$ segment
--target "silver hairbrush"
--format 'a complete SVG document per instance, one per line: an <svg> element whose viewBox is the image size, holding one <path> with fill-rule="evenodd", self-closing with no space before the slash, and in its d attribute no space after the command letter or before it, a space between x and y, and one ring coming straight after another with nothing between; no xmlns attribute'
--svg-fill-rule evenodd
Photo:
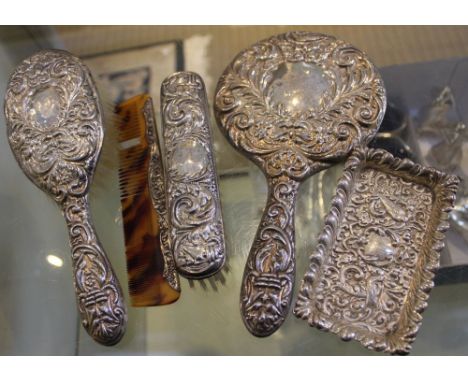
<svg viewBox="0 0 468 382"><path fill-rule="evenodd" d="M124 334L127 320L127 315L121 288L94 230L89 211L88 191L99 156L103 139L103 127L98 95L89 71L78 58L64 51L50 50L39 52L23 61L14 71L9 82L5 98L5 111L9 144L22 170L35 185L54 198L61 208L69 230L75 291L82 324L92 338L101 344L112 345L118 342Z"/></svg>

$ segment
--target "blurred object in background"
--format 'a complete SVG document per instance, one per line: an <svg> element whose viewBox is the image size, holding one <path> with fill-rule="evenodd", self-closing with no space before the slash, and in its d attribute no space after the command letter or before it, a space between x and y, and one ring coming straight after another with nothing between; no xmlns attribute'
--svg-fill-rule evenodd
<svg viewBox="0 0 468 382"><path fill-rule="evenodd" d="M461 167L462 155L462 148L467 136L467 131L465 123L461 121L456 110L456 105L454 97L450 87L446 86L432 103L427 112L427 116L417 130L418 137L420 141L430 141L430 147L425 159L430 165L435 166L444 171L456 173L462 176L463 172Z"/></svg>
<svg viewBox="0 0 468 382"><path fill-rule="evenodd" d="M410 124L410 120L408 112L404 105L396 98L392 99L389 99L385 115L381 126L376 136L371 142L369 146L373 148L381 148L386 150L396 157L401 158L407 158L417 162L418 156L416 152L415 146Z"/></svg>

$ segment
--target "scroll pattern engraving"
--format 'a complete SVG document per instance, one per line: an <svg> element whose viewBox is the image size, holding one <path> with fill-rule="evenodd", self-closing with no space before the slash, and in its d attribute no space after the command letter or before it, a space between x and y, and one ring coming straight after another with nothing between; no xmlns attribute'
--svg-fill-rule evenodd
<svg viewBox="0 0 468 382"><path fill-rule="evenodd" d="M437 251L442 248L442 232L447 229L446 216L454 200L458 179L414 164L407 160L394 159L390 154L382 150L361 150L354 153L347 163L323 231L320 237L317 252L310 257L310 267L303 281L295 312L297 316L308 319L310 324L337 333L345 340L356 339L371 349L400 353L408 353L421 321L420 313L426 306L427 294L432 287L433 272L438 266L439 257Z"/></svg>
<svg viewBox="0 0 468 382"><path fill-rule="evenodd" d="M78 60L72 56L58 51L45 51L37 54L24 61L17 67L10 80L6 95L5 112L8 122L8 140L20 165L35 184L49 193L59 202L69 195L80 196L88 190L91 173L94 168L101 148L103 136L99 105L95 102L91 102L94 90L88 82L88 74ZM30 112L32 97L40 91L48 88L53 89L58 97L60 104L60 109L57 121L51 125L43 126L33 119Z"/></svg>
<svg viewBox="0 0 468 382"><path fill-rule="evenodd" d="M72 261L74 272L74 282L82 325L94 339L106 345L112 345L119 341L124 333L127 318L126 309L123 303L121 290L117 279L112 271L111 265L100 244L89 216L89 208L87 196L79 198L67 197L62 206L64 216L66 220L70 235L70 244L72 252Z"/></svg>
<svg viewBox="0 0 468 382"><path fill-rule="evenodd" d="M332 165L333 161L344 157L355 147L368 142L374 135L383 117L386 105L385 90L380 75L364 53L344 42L325 35L303 32L292 32L272 37L256 44L240 53L226 69L218 82L215 99L215 110L219 126L233 146L245 154L261 168L267 177L272 190L257 235L247 261L241 293L241 307L245 325L256 336L267 336L274 332L284 320L289 310L292 287L294 283L294 199L297 192L298 182ZM312 104L304 110L292 111L280 103L276 105L269 100L270 87L281 66L293 63L304 63L314 65L324 73L328 87L322 95L318 106ZM261 282L254 281L263 278L264 266L256 260L264 257L263 264L272 261L285 265L280 270L272 272L268 277L268 287L264 287ZM278 198L274 189L276 183L284 184L282 191L291 190L291 196ZM263 226L275 226L276 235L263 235ZM283 241L288 242L287 249L278 249ZM285 256L280 262L278 256ZM282 287L274 288L273 283Z"/></svg>
<svg viewBox="0 0 468 382"><path fill-rule="evenodd" d="M290 307L290 295L294 286L295 261L294 252L294 207L299 183L284 177L277 177L270 180L269 187L270 196L250 254L246 264L241 294L241 308L244 313L243 318L246 325L252 332L262 336L268 336L280 326L286 317Z"/></svg>
<svg viewBox="0 0 468 382"><path fill-rule="evenodd" d="M253 160L271 176L285 174L292 178L301 179L312 171L316 161L321 161L343 157L357 144L372 138L384 115L386 100L383 83L377 71L365 54L344 42L329 36L303 32L291 32L262 41L239 54L225 71L218 84L215 97L216 115L220 125L233 145L249 154ZM324 97L321 107L293 113L280 105L273 106L267 101L268 88L276 70L284 62L303 62L316 65L323 70L332 85Z"/></svg>
<svg viewBox="0 0 468 382"><path fill-rule="evenodd" d="M168 214L166 204L166 198L164 178L164 170L162 164L161 152L154 117L154 113L151 99L148 99L145 103L143 111L147 125L147 136L151 151L150 156L150 161L148 179L152 202L159 216L160 234L161 248L164 260L164 268L163 277L173 289L180 292L180 282L176 270L175 263L171 249L169 235Z"/></svg>
<svg viewBox="0 0 468 382"><path fill-rule="evenodd" d="M69 230L76 295L83 326L95 340L106 345L112 345L119 341L124 333L127 319L123 296L119 284L94 232L88 211L87 193L102 145L103 133L101 114L97 93L87 68L75 57L65 51L42 51L23 61L12 74L6 94L5 105L8 139L13 152L20 166L28 177L40 188L52 196L62 208ZM58 117L49 123L40 123L31 112L33 97L44 90L49 90L57 96Z"/></svg>
<svg viewBox="0 0 468 382"><path fill-rule="evenodd" d="M215 165L213 156L205 87L200 77L194 73L181 72L168 77L162 84L161 95L163 128L166 156L166 174L169 215L170 216L171 244L177 268L180 274L189 278L204 278L216 273L225 263L225 252L224 233ZM183 146L189 142L194 146L188 149ZM187 157L198 153L195 159ZM192 151L194 147L197 151Z"/></svg>

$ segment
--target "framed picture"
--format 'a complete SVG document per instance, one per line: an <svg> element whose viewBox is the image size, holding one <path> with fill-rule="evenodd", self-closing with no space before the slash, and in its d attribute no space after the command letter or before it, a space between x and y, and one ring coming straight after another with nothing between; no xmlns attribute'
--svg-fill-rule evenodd
<svg viewBox="0 0 468 382"><path fill-rule="evenodd" d="M151 95L156 112L159 112L160 96L160 85L165 78L174 72L184 70L183 47L182 41L177 40L167 42L141 46L112 51L81 57L90 69L100 88L104 90L106 97L112 104L117 104L138 94L147 93Z"/></svg>

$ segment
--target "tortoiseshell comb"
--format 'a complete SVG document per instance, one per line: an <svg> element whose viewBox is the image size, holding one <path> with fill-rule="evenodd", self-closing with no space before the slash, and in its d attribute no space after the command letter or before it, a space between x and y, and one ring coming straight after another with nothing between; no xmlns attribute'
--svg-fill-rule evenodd
<svg viewBox="0 0 468 382"><path fill-rule="evenodd" d="M131 98L118 105L116 111L121 119L118 136L119 144L119 181L125 242L129 290L132 306L149 306L170 304L178 299L180 294L180 286L168 240L166 204L163 169L151 97L145 94Z"/></svg>

